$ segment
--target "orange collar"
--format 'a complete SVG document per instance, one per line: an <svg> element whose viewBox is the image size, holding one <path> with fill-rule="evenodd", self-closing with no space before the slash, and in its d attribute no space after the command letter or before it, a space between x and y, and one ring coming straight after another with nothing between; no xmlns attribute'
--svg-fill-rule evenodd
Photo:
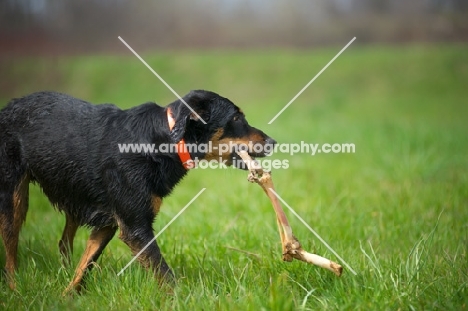
<svg viewBox="0 0 468 311"><path fill-rule="evenodd" d="M180 159L184 168L188 170L195 167L195 162L193 161L185 143L185 140L182 138L177 144L177 152ZM172 114L171 108L167 108L167 112L168 124L171 132L175 124L175 120Z"/></svg>

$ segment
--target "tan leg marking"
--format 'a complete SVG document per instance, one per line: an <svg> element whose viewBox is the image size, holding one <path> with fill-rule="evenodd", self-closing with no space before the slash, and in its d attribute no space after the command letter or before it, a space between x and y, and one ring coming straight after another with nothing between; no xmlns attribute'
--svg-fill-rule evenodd
<svg viewBox="0 0 468 311"><path fill-rule="evenodd" d="M94 229L92 232L87 242L86 248L76 269L74 278L67 287L64 292L64 295L74 290L80 292L82 288L82 284L83 278L88 270L92 267L92 265L98 258L107 244L111 240L115 233L117 228L115 227L102 227L104 228Z"/></svg>
<svg viewBox="0 0 468 311"><path fill-rule="evenodd" d="M15 288L14 273L17 267L17 253L18 249L19 233L22 225L25 220L28 209L29 193L29 175L24 175L20 182L14 190L12 199L13 209L13 219L4 218L0 219L0 223L6 254L6 261L5 268L9 285L13 289Z"/></svg>
<svg viewBox="0 0 468 311"><path fill-rule="evenodd" d="M75 222L73 220L69 214L65 213L66 221L62 236L59 242L59 250L63 257L64 264L71 264L71 256L73 252L73 246L74 238L78 229L79 225Z"/></svg>

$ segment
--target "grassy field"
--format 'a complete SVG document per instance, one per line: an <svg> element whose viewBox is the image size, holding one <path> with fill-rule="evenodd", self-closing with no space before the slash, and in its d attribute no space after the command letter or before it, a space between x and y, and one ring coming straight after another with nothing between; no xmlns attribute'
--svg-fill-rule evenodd
<svg viewBox="0 0 468 311"><path fill-rule="evenodd" d="M287 263L281 262L281 250L273 210L260 188L247 182L245 172L237 170L194 170L165 202L153 229L158 232L201 188L208 188L158 239L162 251L179 280L172 294L160 290L150 275L135 263L119 278L116 273L132 259L129 249L117 237L112 241L89 276L84 295L62 298L61 293L73 275L74 267L62 266L57 246L64 221L63 216L52 208L37 186L31 186L30 212L21 234L16 292L9 290L3 279L0 285L0 310L36 309L99 310L297 310L337 309L378 310L415 309L463 310L468 308L468 86L468 46L360 47L357 41L344 53L271 125L266 124L337 52L341 47L307 51L229 51L158 53L142 56L181 95L197 88L213 90L231 99L244 110L251 124L262 129L281 143L355 143L356 154L287 155L278 153L272 158L289 160L289 168L273 171L277 191L346 261L359 274L355 276L347 269L340 279L329 272L300 262ZM175 97L131 54L118 56L81 56L52 59L14 59L1 63L4 80L0 82L2 104L10 97L45 89L65 92L96 103L111 102L127 108L150 100L165 105ZM336 260L334 256L286 209L295 234L307 249ZM89 231L81 228L75 242L74 265L78 262ZM0 263L4 265L5 257L2 247Z"/></svg>

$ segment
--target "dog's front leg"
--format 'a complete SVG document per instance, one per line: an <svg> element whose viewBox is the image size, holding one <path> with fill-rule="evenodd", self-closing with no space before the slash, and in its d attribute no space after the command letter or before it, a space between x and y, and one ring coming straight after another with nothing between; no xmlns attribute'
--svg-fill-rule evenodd
<svg viewBox="0 0 468 311"><path fill-rule="evenodd" d="M129 246L134 256L138 256L137 259L144 268L152 270L155 276L161 284L174 281L175 279L174 275L172 271L161 254L160 249L154 237L152 227L150 224L144 227L139 226L137 227L128 227L124 225L120 226L121 232L120 239Z"/></svg>

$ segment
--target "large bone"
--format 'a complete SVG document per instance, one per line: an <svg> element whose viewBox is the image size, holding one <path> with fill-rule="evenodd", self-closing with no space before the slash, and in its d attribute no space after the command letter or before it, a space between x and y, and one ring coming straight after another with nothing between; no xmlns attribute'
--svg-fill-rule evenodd
<svg viewBox="0 0 468 311"><path fill-rule="evenodd" d="M315 254L312 254L302 249L302 247L298 239L293 235L291 227L276 195L271 190L275 191L270 172L264 171L257 161L251 158L249 154L245 151L238 151L237 153L247 165L249 172L248 181L259 184L271 201L276 214L278 227L281 240L283 253L281 258L285 261L291 262L294 259L300 260L330 270L338 276L342 275L342 266L330 260Z"/></svg>

